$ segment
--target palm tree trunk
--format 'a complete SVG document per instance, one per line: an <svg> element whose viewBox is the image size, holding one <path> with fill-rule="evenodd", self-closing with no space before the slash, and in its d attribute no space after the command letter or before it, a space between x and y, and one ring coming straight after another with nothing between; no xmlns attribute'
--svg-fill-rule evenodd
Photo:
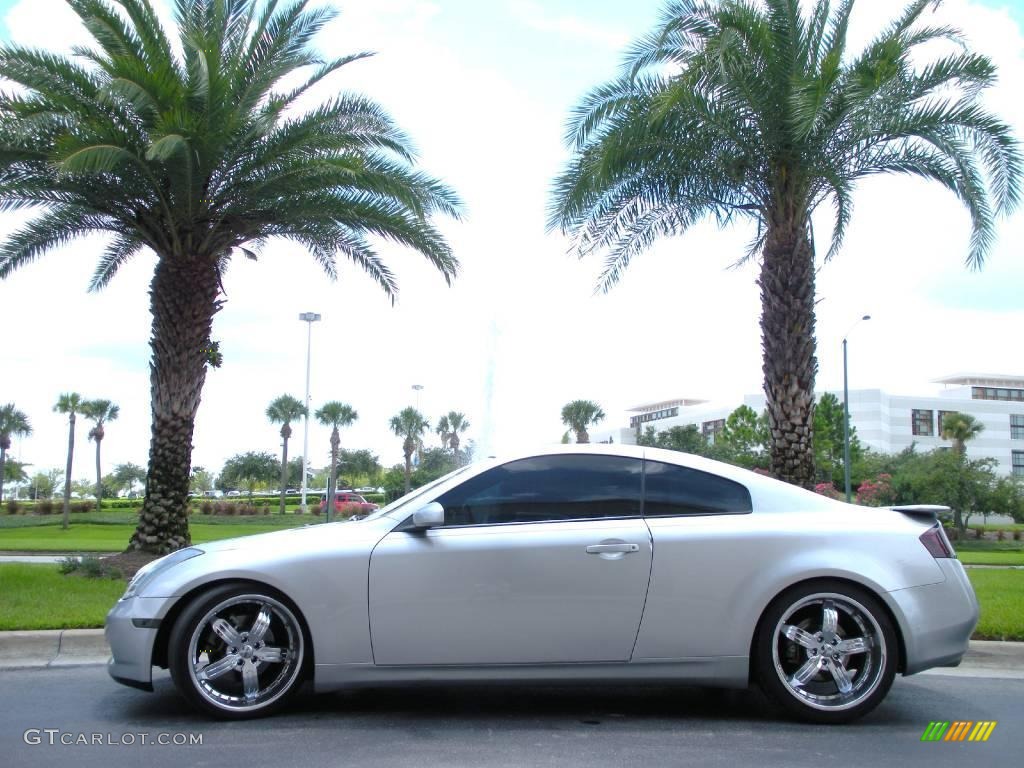
<svg viewBox="0 0 1024 768"><path fill-rule="evenodd" d="M153 316L151 374L152 421L149 460L144 501L137 528L130 541L130 548L161 554L190 545L188 525L188 496L193 430L206 373L207 355L213 316L219 310L217 273L213 260L176 260L162 258L156 269L150 290L151 311Z"/></svg>
<svg viewBox="0 0 1024 768"><path fill-rule="evenodd" d="M330 521L335 505L336 472L337 462L338 448L340 444L340 438L337 427L332 430L331 442L331 465L329 479L326 510L327 520Z"/></svg>
<svg viewBox="0 0 1024 768"><path fill-rule="evenodd" d="M759 282L762 304L761 326L762 334L764 386L771 436L770 469L778 479L807 488L813 487L814 473L813 432L814 386L817 371L814 304L815 290L814 256L806 214L783 204L769 219Z"/></svg>
<svg viewBox="0 0 1024 768"><path fill-rule="evenodd" d="M102 438L97 437L95 441L96 443L96 488L95 492L96 504L96 512L100 511L101 507L102 493L101 455L101 446Z"/></svg>
<svg viewBox="0 0 1024 768"><path fill-rule="evenodd" d="M405 476L404 491L406 495L410 492L411 484L411 452L405 452Z"/></svg>
<svg viewBox="0 0 1024 768"><path fill-rule="evenodd" d="M281 475L280 500L279 509L280 514L285 514L287 477L288 455L288 436L283 436L282 468Z"/></svg>
<svg viewBox="0 0 1024 768"><path fill-rule="evenodd" d="M584 444L589 444L589 433L585 428L581 428L576 431L577 443Z"/></svg>
<svg viewBox="0 0 1024 768"><path fill-rule="evenodd" d="M64 488L63 499L62 522L62 529L66 530L69 525L70 497L71 493L71 481L73 461L75 421L75 414L72 412L69 416L69 436Z"/></svg>

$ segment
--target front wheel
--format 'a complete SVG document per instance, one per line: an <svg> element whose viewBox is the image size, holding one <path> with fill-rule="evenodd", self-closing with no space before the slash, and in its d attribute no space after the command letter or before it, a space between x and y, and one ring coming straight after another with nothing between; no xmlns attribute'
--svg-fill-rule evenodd
<svg viewBox="0 0 1024 768"><path fill-rule="evenodd" d="M253 585L230 584L213 589L187 606L175 623L169 637L168 664L173 681L184 697L200 709L221 718L240 719L268 714L283 705L301 684L306 650L303 628L293 611L280 596L270 590Z"/></svg>
<svg viewBox="0 0 1024 768"><path fill-rule="evenodd" d="M755 652L758 677L765 692L790 713L803 720L822 723L843 723L853 721L874 709L886 695L894 680L898 658L896 634L888 614L874 596L859 587L839 581L819 581L795 587L782 594L769 607L759 624Z"/></svg>

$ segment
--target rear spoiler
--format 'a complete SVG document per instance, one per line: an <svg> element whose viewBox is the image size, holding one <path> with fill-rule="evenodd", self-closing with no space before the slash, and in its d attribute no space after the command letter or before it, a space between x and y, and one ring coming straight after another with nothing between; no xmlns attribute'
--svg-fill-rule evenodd
<svg viewBox="0 0 1024 768"><path fill-rule="evenodd" d="M894 511L900 512L915 517L927 517L933 519L937 519L941 516L947 515L951 512L951 508L947 506L937 505L902 505L889 507Z"/></svg>

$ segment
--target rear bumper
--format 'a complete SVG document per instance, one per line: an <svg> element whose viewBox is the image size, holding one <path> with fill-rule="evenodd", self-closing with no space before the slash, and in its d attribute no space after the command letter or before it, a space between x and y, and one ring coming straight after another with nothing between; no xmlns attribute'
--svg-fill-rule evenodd
<svg viewBox="0 0 1024 768"><path fill-rule="evenodd" d="M933 667L957 665L968 650L970 637L978 621L979 608L975 594L962 565L957 559L936 559L945 577L943 582L897 590L887 594L902 631L905 651L904 675L910 675Z"/></svg>
<svg viewBox="0 0 1024 768"><path fill-rule="evenodd" d="M153 651L158 631L158 620L165 614L168 600L164 598L143 598L137 597L117 602L106 617L105 636L111 651L111 658L108 663L108 673L117 682L146 690L152 690L152 667ZM137 626L142 621L156 626Z"/></svg>

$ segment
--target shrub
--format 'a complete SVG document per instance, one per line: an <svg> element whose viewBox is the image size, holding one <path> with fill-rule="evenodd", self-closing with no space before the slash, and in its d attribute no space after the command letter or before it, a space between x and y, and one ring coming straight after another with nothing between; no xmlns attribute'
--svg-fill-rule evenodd
<svg viewBox="0 0 1024 768"><path fill-rule="evenodd" d="M9 500L7 504L7 514L12 515L18 514L21 506L17 500Z"/></svg>
<svg viewBox="0 0 1024 768"><path fill-rule="evenodd" d="M76 574L85 578L99 579L103 578L118 579L122 578L122 573L119 569L106 565L103 560L94 556L84 556L80 557L65 557L58 563L58 570L65 575Z"/></svg>
<svg viewBox="0 0 1024 768"><path fill-rule="evenodd" d="M37 502L35 506L35 512L40 515L49 515L53 513L54 509L54 504L52 500L48 499L44 499Z"/></svg>
<svg viewBox="0 0 1024 768"><path fill-rule="evenodd" d="M1018 529L1013 530L1013 540L1016 541L1020 541L1022 537L1022 531Z"/></svg>
<svg viewBox="0 0 1024 768"><path fill-rule="evenodd" d="M70 503L70 512L75 513L84 513L91 512L94 506L93 502L87 501L81 501L77 502Z"/></svg>
<svg viewBox="0 0 1024 768"><path fill-rule="evenodd" d="M270 506L265 504L262 508L262 515L269 515L270 513Z"/></svg>
<svg viewBox="0 0 1024 768"><path fill-rule="evenodd" d="M984 539L984 529L980 527L977 527L973 529L976 539Z"/></svg>
<svg viewBox="0 0 1024 768"><path fill-rule="evenodd" d="M815 484L814 491L815 493L834 499L840 499L841 497L839 493L831 482L827 482L823 483Z"/></svg>
<svg viewBox="0 0 1024 768"><path fill-rule="evenodd" d="M319 504L313 504L309 505L309 509L312 514L319 516L321 513Z"/></svg>
<svg viewBox="0 0 1024 768"><path fill-rule="evenodd" d="M997 541L1004 541L1006 536L1006 531L999 529L996 534Z"/></svg>
<svg viewBox="0 0 1024 768"><path fill-rule="evenodd" d="M206 515L213 515L213 506L209 501L205 501L200 504L200 510L201 514Z"/></svg>

